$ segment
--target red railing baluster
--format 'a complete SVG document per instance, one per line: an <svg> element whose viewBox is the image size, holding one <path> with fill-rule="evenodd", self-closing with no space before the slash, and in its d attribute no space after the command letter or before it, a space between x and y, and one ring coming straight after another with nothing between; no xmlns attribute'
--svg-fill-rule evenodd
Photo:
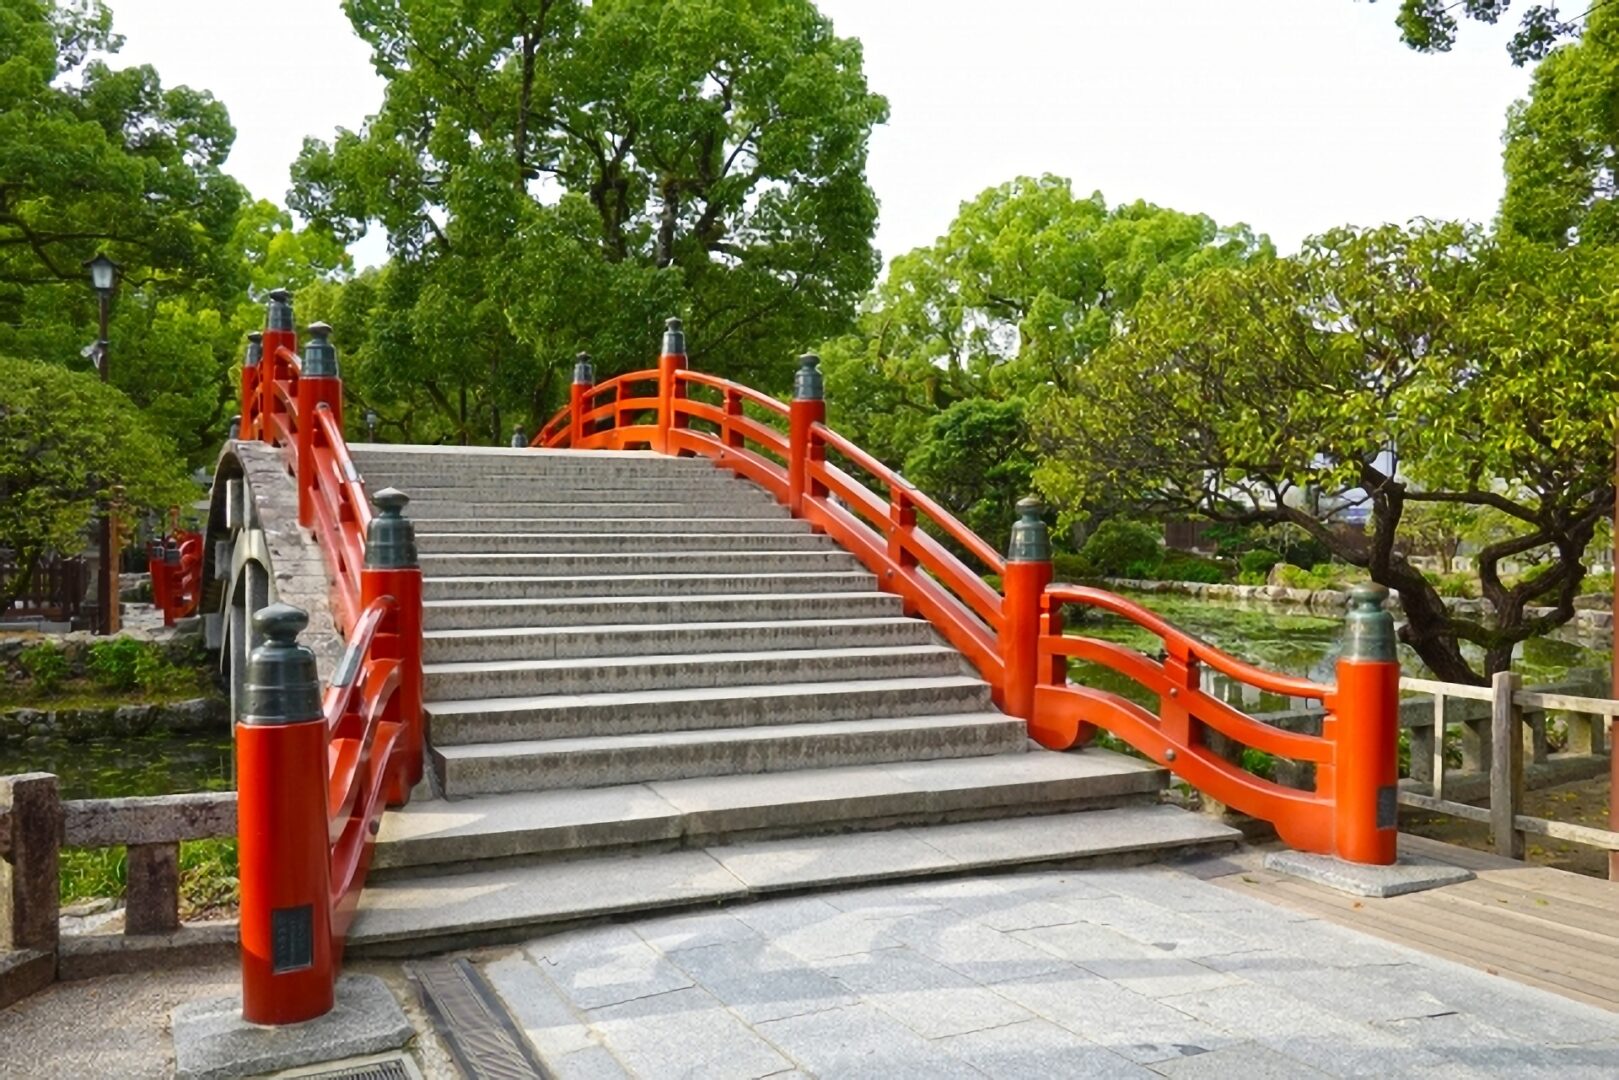
<svg viewBox="0 0 1619 1080"><path fill-rule="evenodd" d="M657 433L652 448L660 453L673 454L676 450L671 444L671 431L682 426L675 410L675 399L683 394L676 373L685 368L687 363L685 339L681 322L678 318L666 319L666 330L658 366L658 409L656 425Z"/></svg>
<svg viewBox="0 0 1619 1080"><path fill-rule="evenodd" d="M341 427L342 392L334 350L329 340L331 328L322 322L308 327L312 339L307 343L297 382L296 457L299 523L308 529L315 524L316 474L315 442L317 433L314 418L318 407L324 405L332 409L339 431Z"/></svg>
<svg viewBox="0 0 1619 1080"><path fill-rule="evenodd" d="M998 703L1007 714L1027 720L1033 716L1035 688L1039 672L1039 642L1043 595L1053 576L1049 536L1041 515L1043 507L1036 499L1026 498L1018 503L1019 520L1013 526L1003 578L1003 620L999 637L1004 680Z"/></svg>
<svg viewBox="0 0 1619 1080"><path fill-rule="evenodd" d="M818 450L824 462L824 447L817 442L812 446L812 429L825 421L824 385L817 355L806 353L799 358L799 367L795 375L793 396L789 416L788 464L788 507L795 516L802 516L805 497L810 485L809 470L813 455Z"/></svg>

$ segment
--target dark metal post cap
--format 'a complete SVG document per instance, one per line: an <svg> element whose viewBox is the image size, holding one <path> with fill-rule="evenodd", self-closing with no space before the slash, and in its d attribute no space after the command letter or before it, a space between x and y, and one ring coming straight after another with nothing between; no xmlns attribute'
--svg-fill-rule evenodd
<svg viewBox="0 0 1619 1080"><path fill-rule="evenodd" d="M409 496L395 488L389 487L372 495L372 500L378 511L371 521L367 531L364 566L371 569L409 569L419 565L413 525L402 513L410 500Z"/></svg>
<svg viewBox="0 0 1619 1080"><path fill-rule="evenodd" d="M1393 661L1397 659L1396 641L1393 616L1384 608L1390 592L1388 588L1380 584L1367 582L1356 585L1350 590L1344 647L1341 655L1343 659L1373 661Z"/></svg>
<svg viewBox="0 0 1619 1080"><path fill-rule="evenodd" d="M315 656L311 650L297 642L297 636L308 626L309 616L304 610L278 602L254 612L252 619L254 628L268 639L252 651L249 659L245 691L245 704L240 723L251 726L301 723L322 719L321 692Z"/></svg>
<svg viewBox="0 0 1619 1080"><path fill-rule="evenodd" d="M336 350L330 339L331 327L323 322L309 324L308 330L312 338L305 344L301 375L308 377L338 377L338 371Z"/></svg>
<svg viewBox="0 0 1619 1080"><path fill-rule="evenodd" d="M292 645L309 624L309 614L303 610L277 601L253 613L254 628L278 645Z"/></svg>
<svg viewBox="0 0 1619 1080"><path fill-rule="evenodd" d="M794 400L815 401L824 400L824 378L819 369L820 357L814 353L804 353L798 359L798 369L794 375Z"/></svg>
<svg viewBox="0 0 1619 1080"><path fill-rule="evenodd" d="M290 331L294 330L291 300L293 295L287 288L278 288L268 293L267 321L266 328L271 331Z"/></svg>
<svg viewBox="0 0 1619 1080"><path fill-rule="evenodd" d="M248 344L243 367L257 367L261 361L263 353L263 334L260 330L247 333Z"/></svg>
<svg viewBox="0 0 1619 1080"><path fill-rule="evenodd" d="M1016 507L1019 517L1012 527L1008 553L1009 562L1041 562L1050 561L1052 554L1049 531L1042 515L1046 511L1043 502L1035 496L1028 496L1018 501Z"/></svg>
<svg viewBox="0 0 1619 1080"><path fill-rule="evenodd" d="M572 382L577 385L593 385L595 380L591 353L581 352L576 355L576 362L574 368Z"/></svg>
<svg viewBox="0 0 1619 1080"><path fill-rule="evenodd" d="M686 352L686 346L682 321L677 317L671 317L666 320L666 330L663 341L663 354L684 356Z"/></svg>

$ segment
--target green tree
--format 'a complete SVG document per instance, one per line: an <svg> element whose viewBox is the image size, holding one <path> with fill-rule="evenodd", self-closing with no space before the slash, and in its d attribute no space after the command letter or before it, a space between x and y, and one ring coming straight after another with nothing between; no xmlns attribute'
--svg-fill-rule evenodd
<svg viewBox="0 0 1619 1080"><path fill-rule="evenodd" d="M939 477L938 491L919 475L913 477L955 512L983 521L987 536L1005 533L1019 492L1011 490L1029 459L1025 403L1036 401L1111 337L1120 315L1142 298L1186 273L1273 255L1269 241L1241 226L1223 228L1210 219L1137 202L1110 207L1100 192L1078 199L1067 179L1048 175L1000 184L963 205L948 231L933 244L898 257L862 313L857 332L828 343L823 350L832 423L889 464L979 460L1004 464L977 484L959 468ZM959 445L928 448L935 437L959 444L965 423L988 442L964 458Z"/></svg>
<svg viewBox="0 0 1619 1080"><path fill-rule="evenodd" d="M923 441L905 458L903 475L923 491L953 511L971 529L1004 552L1009 537L1016 501L1029 493L1034 462L1027 445L1029 441L1023 402L1016 398L999 401L974 398L957 402L936 415L929 423Z"/></svg>
<svg viewBox="0 0 1619 1080"><path fill-rule="evenodd" d="M1528 98L1515 104L1508 113L1504 159L1507 184L1500 215L1501 227L1530 239L1548 243L1612 243L1619 239L1619 209L1615 200L1615 179L1619 166L1619 110L1614 107L1619 90L1619 7L1605 6L1592 12L1587 29L1579 41L1556 50L1537 66Z"/></svg>
<svg viewBox="0 0 1619 1080"><path fill-rule="evenodd" d="M126 396L88 374L71 372L55 365L0 357L0 546L14 553L21 571L0 594L0 610L11 605L27 586L41 559L50 552L74 554L84 547L87 530L100 511L110 508L130 516L145 510L161 510L186 498L188 486L172 444L154 432L135 414Z"/></svg>
<svg viewBox="0 0 1619 1080"><path fill-rule="evenodd" d="M886 102L865 87L858 42L839 37L808 0L348 0L344 9L388 83L383 106L358 132L342 131L329 143L309 140L294 169L293 208L348 241L376 222L387 231L394 262L349 309L363 323L364 344L348 353L358 386L414 437L503 440L513 417L530 427L561 399L575 351L594 352L600 376L647 365L664 315L686 315L692 360L707 370L783 387L803 346L844 331L879 265L871 245L877 205L864 177L868 133L886 117Z"/></svg>
<svg viewBox="0 0 1619 1080"><path fill-rule="evenodd" d="M1496 24L1512 8L1512 0L1400 0L1396 21L1404 43L1421 52L1447 52L1453 47L1459 30L1458 12L1463 17L1487 24ZM1583 20L1609 5L1610 0L1592 0L1580 6L1580 14L1565 18L1555 3L1529 5L1519 18L1518 29L1509 41L1508 52L1514 63L1520 66L1545 57L1562 42L1581 33Z"/></svg>
<svg viewBox="0 0 1619 1080"><path fill-rule="evenodd" d="M1109 497L1161 512L1190 513L1232 523L1293 524L1400 594L1407 620L1401 635L1442 679L1473 682L1509 666L1515 645L1571 619L1589 545L1614 505L1613 463L1619 254L1594 245L1558 249L1453 225L1427 225L1412 229L1337 230L1311 242L1294 258L1205 273L1141 302L1115 341L1093 357L1035 424L1047 453L1035 480L1057 500ZM1477 553L1477 572L1489 619L1452 614L1407 557L1406 509L1427 504L1487 509L1512 526ZM1509 586L1501 579L1502 562L1544 556L1547 572ZM1370 515L1364 537L1332 526L1356 509Z"/></svg>

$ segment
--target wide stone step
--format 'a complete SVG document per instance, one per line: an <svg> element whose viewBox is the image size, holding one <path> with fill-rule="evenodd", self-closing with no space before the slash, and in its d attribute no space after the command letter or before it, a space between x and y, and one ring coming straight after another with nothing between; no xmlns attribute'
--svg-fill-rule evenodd
<svg viewBox="0 0 1619 1080"><path fill-rule="evenodd" d="M530 448L483 447L409 446L405 444L363 444L351 444L350 451L357 467L390 474L496 471L507 472L649 470L671 473L700 473L717 471L707 458L679 458L646 451L590 451L538 450Z"/></svg>
<svg viewBox="0 0 1619 1080"><path fill-rule="evenodd" d="M730 622L746 620L767 613L773 620L874 619L897 617L902 613L902 600L893 594L866 591L844 592L782 592L747 594L597 597L583 597L541 600L483 598L427 601L425 619L431 633L537 627L552 628ZM725 583L738 584L736 577L724 575ZM649 587L662 583L663 578L648 581Z"/></svg>
<svg viewBox="0 0 1619 1080"><path fill-rule="evenodd" d="M783 683L944 676L962 673L964 662L957 651L939 644L865 648L836 648L547 660L495 661L423 665L425 699L430 702L543 695L563 695L744 686Z"/></svg>
<svg viewBox="0 0 1619 1080"><path fill-rule="evenodd" d="M877 763L970 757L1016 752L1027 744L1025 722L994 712L684 731L434 747L432 757L442 791L449 797L495 793L632 784L651 781L763 773Z"/></svg>
<svg viewBox="0 0 1619 1080"><path fill-rule="evenodd" d="M644 550L660 550L672 540L681 547L686 533L714 537L777 535L784 538L786 545L795 544L812 535L808 523L788 517L774 518L733 517L695 513L683 518L539 520L510 522L505 528L476 528L468 530L439 521L418 521L416 537L419 551L444 552L529 552L549 550L561 537L571 544L577 538L634 543L646 538L639 546ZM811 547L826 548L825 538L817 538L820 542Z"/></svg>
<svg viewBox="0 0 1619 1080"><path fill-rule="evenodd" d="M848 574L864 571L856 557L834 547L816 550L672 551L609 552L599 551L507 553L430 553L421 555L420 562L425 579L463 577L556 577L594 576L604 579L617 575L634 576L705 574L730 574L735 577L818 572Z"/></svg>
<svg viewBox="0 0 1619 1080"><path fill-rule="evenodd" d="M688 519L703 515L719 517L743 517L754 520L789 518L787 508L765 498L720 507L706 501L637 501L582 504L578 501L514 504L486 504L465 509L451 501L422 504L412 501L407 511L420 530L461 532L549 531L541 524L578 521L638 521L650 519Z"/></svg>
<svg viewBox="0 0 1619 1080"><path fill-rule="evenodd" d="M447 625L433 622L442 606L480 599L492 604L529 600L593 603L612 598L643 598L656 589L664 599L733 595L740 591L800 594L870 592L876 588L876 576L830 557L823 563L818 555L812 565L828 567L820 570L804 570L802 554L787 558L732 557L718 560L706 555L720 571L733 566L734 572L691 572L689 562L676 563L673 557L662 561L672 569L666 574L640 572L616 573L600 562L578 567L570 573L557 566L554 574L499 573L511 568L495 565L496 573L479 573L468 564L436 571L460 570L459 576L426 576L423 587L430 625Z"/></svg>
<svg viewBox="0 0 1619 1080"><path fill-rule="evenodd" d="M692 908L774 893L1033 866L1072 866L1112 862L1130 864L1180 853L1229 850L1241 839L1236 831L1207 817L1168 806L1130 806L1023 818L915 826L876 833L788 838L663 852L500 867L479 872L376 882L365 888L347 943L348 955L410 955L530 938L562 926L632 912Z"/></svg>
<svg viewBox="0 0 1619 1080"><path fill-rule="evenodd" d="M446 534L423 532L417 534L418 549L425 555L454 554L618 554L641 555L666 552L697 552L718 553L741 552L843 552L826 536L805 532L758 531L748 532L718 532L710 530L701 532L620 531L600 534L562 532L530 533L507 539L497 534Z"/></svg>
<svg viewBox="0 0 1619 1080"><path fill-rule="evenodd" d="M451 800L417 800L384 816L375 851L371 882L404 868L464 869L504 858L618 852L630 847L676 843L693 847L718 840L890 827L988 815L1019 816L1156 798L1168 776L1149 762L1104 750L1089 749L1073 753L1033 752L666 781L612 787L512 793Z"/></svg>
<svg viewBox="0 0 1619 1080"><path fill-rule="evenodd" d="M736 652L746 650L791 650L926 645L937 641L929 624L919 619L891 617L866 619L793 619L696 623L629 624L564 627L551 625L493 629L429 630L424 635L424 660L430 664L484 661L647 655L675 653Z"/></svg>
<svg viewBox="0 0 1619 1080"><path fill-rule="evenodd" d="M712 687L441 701L427 705L431 741L434 746L586 736L687 730L988 711L992 708L989 686L977 678L954 674L940 677L916 677Z"/></svg>

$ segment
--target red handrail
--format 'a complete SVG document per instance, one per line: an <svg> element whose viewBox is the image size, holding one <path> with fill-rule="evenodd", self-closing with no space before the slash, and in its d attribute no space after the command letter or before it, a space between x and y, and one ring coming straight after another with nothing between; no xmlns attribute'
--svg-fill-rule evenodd
<svg viewBox="0 0 1619 1080"><path fill-rule="evenodd" d="M176 529L148 545L148 571L154 606L161 611L166 626L197 613L200 603L203 585L203 535L197 532Z"/></svg>
<svg viewBox="0 0 1619 1080"><path fill-rule="evenodd" d="M1394 727L1398 665L1390 656L1345 656L1336 688L1260 669L1181 631L1140 605L1100 589L1051 585L1050 554L1006 558L932 499L867 452L825 425L816 357L804 357L790 405L744 385L686 369L681 328L672 320L659 367L572 389L571 403L550 419L531 445L582 449L643 447L668 454L700 455L757 483L875 572L882 588L902 596L907 612L925 617L976 666L1004 710L1028 720L1031 735L1054 749L1081 744L1093 726L1104 727L1222 801L1270 821L1295 846L1365 862L1393 861ZM1204 666L1262 690L1324 703L1320 736L1285 731L1256 720L1201 690L1198 673ZM1164 641L1163 662L1112 643L1062 634L1061 605L1084 604L1127 618ZM1206 728L1255 748L1316 766L1316 790L1299 791L1262 779L1211 752L1201 739ZM1117 695L1068 683L1067 668L1071 658L1102 664L1156 693L1161 701L1157 715ZM624 398L628 385L658 379L658 397ZM976 570L917 522L919 517L977 564ZM1005 595L984 582L985 574L1002 578ZM1043 525L1035 520L1040 551L1047 547ZM717 392L718 403L694 395Z"/></svg>
<svg viewBox="0 0 1619 1080"><path fill-rule="evenodd" d="M422 773L421 582L417 567L367 566L368 537L378 519L342 432L342 386L335 374L310 375L296 353L296 337L286 328L265 332L265 357L252 379L244 377L243 433L279 447L296 480L300 523L311 530L322 551L330 583L334 620L345 639L345 651L324 692L322 732L312 737L297 724L256 729L239 760L239 800L260 799L243 820L276 822L275 829L297 833L281 843L319 851L299 864L321 868L317 880L304 880L294 868L243 865L244 944L268 939L265 926L247 927L246 912L277 909L257 895L249 905L248 890L289 889L325 911L312 925L327 928L330 939L313 952L316 970L282 976L255 954L250 964L244 951L244 1017L262 1023L297 1022L326 1011L347 933L370 862L377 823L386 806L403 804ZM277 774L299 755L275 749L283 731L287 740L318 738L324 747L322 775L291 778ZM320 810L303 813L262 798L319 792ZM392 528L408 528L393 509ZM324 821L317 834L304 825Z"/></svg>

